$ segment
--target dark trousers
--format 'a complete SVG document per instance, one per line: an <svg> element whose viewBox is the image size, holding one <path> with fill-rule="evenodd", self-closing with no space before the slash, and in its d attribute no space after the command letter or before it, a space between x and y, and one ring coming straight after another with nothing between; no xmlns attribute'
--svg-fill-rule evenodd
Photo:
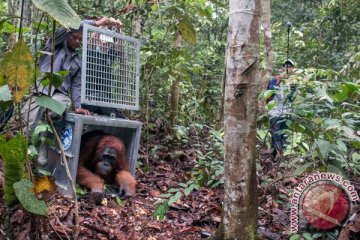
<svg viewBox="0 0 360 240"><path fill-rule="evenodd" d="M286 123L287 119L288 118L284 117L278 116L279 117L274 117L270 118L270 124L271 142L272 148L277 150L282 152L285 147L286 137L284 132L288 127Z"/></svg>

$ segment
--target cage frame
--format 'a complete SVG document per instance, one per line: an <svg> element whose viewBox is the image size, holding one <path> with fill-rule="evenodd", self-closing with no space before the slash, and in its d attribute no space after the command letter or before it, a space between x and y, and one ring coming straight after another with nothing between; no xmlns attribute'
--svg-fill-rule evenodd
<svg viewBox="0 0 360 240"><path fill-rule="evenodd" d="M81 104L83 104L100 107L114 108L130 110L140 110L139 102L140 66L140 40L126 35L105 29L99 28L88 24L84 24L83 29L83 39L82 58L81 81ZM88 40L88 34L89 30L95 32L117 38L118 39L126 41L133 43L136 47L135 48L136 56L135 85L136 83L135 90L136 91L135 102L136 102L134 106L124 104L103 102L91 100L86 99L86 86L87 80L86 82L87 77L86 72L87 74L87 62Z"/></svg>

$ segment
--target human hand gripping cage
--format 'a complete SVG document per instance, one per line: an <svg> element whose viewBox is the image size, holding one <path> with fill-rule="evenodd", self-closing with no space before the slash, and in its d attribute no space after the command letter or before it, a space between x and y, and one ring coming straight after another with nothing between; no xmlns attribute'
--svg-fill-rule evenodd
<svg viewBox="0 0 360 240"><path fill-rule="evenodd" d="M83 104L104 107L110 107L122 109L139 110L139 65L140 41L134 38L112 31L106 29L100 28L85 24L83 32L82 70L81 103Z"/></svg>

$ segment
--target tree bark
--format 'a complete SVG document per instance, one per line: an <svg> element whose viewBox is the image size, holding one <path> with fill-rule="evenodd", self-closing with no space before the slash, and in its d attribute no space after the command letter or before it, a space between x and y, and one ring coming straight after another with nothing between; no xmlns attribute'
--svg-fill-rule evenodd
<svg viewBox="0 0 360 240"><path fill-rule="evenodd" d="M266 89L267 84L272 74L273 64L273 59L274 57L272 44L271 23L271 1L269 0L262 0L261 3L261 20L263 28L264 34L264 38L266 57L266 65L265 70L263 75L262 73L262 89Z"/></svg>
<svg viewBox="0 0 360 240"><path fill-rule="evenodd" d="M170 104L170 134L174 133L173 132L173 128L176 123L178 114L179 101L180 97L180 78L179 74L175 74L175 78L173 82L171 87ZM179 49L181 46L182 37L179 30L176 33L176 38L174 43L173 48Z"/></svg>
<svg viewBox="0 0 360 240"><path fill-rule="evenodd" d="M7 10L8 16L16 17L17 4L17 0L11 1L13 0L7 0L7 5L8 9ZM15 33L10 33L9 38L9 46L11 50L15 44L16 40L16 38ZM12 25L16 27L17 20L18 19L14 18L10 21Z"/></svg>
<svg viewBox="0 0 360 240"><path fill-rule="evenodd" d="M256 239L257 225L257 186L255 156L256 130L257 97L259 82L259 70L258 66L259 52L259 0L230 0L228 41L227 52L224 115L225 137L224 139L225 149L224 163L225 171L224 196L222 216L222 220L215 238L228 240L229 239L247 240Z"/></svg>
<svg viewBox="0 0 360 240"><path fill-rule="evenodd" d="M32 23L31 18L32 20L31 4L31 0L24 0L24 13L23 26L26 27L30 27Z"/></svg>

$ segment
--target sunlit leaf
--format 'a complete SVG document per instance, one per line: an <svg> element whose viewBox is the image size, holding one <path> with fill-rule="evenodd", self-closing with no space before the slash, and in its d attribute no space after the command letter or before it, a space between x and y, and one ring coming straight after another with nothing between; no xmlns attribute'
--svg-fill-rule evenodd
<svg viewBox="0 0 360 240"><path fill-rule="evenodd" d="M274 100L270 100L272 101L268 102L266 106L268 110L270 110L274 108L276 104L276 101Z"/></svg>
<svg viewBox="0 0 360 240"><path fill-rule="evenodd" d="M182 194L181 192L177 192L174 196L170 197L168 203L169 206L177 201L181 198Z"/></svg>
<svg viewBox="0 0 360 240"><path fill-rule="evenodd" d="M58 114L58 115L62 115L64 112L66 108L66 105L51 98L47 96L41 96L36 98L36 103L40 105L41 106L45 107Z"/></svg>
<svg viewBox="0 0 360 240"><path fill-rule="evenodd" d="M52 182L48 176L44 176L44 177L37 178L35 181L34 193L35 192L37 194L46 191L50 193L55 191L56 187L53 181Z"/></svg>
<svg viewBox="0 0 360 240"><path fill-rule="evenodd" d="M196 42L196 33L194 28L192 24L187 20L182 19L178 24L177 27L181 33L181 34L184 39L185 40L191 44L193 44L193 46Z"/></svg>
<svg viewBox="0 0 360 240"><path fill-rule="evenodd" d="M63 26L67 28L69 28L78 29L80 25L80 18L77 14L65 0L32 0L32 1L36 7L44 11L57 21Z"/></svg>
<svg viewBox="0 0 360 240"><path fill-rule="evenodd" d="M165 216L169 209L169 207L168 203L164 203L164 204L159 205L153 213L152 216L156 218L160 221L163 221Z"/></svg>
<svg viewBox="0 0 360 240"><path fill-rule="evenodd" d="M12 93L14 102L16 103L20 103L22 98L28 90L34 78L34 62L33 57L29 49L26 45L22 39L19 39L12 50L5 55L1 63L1 68L0 72L3 72L5 75L5 79Z"/></svg>

